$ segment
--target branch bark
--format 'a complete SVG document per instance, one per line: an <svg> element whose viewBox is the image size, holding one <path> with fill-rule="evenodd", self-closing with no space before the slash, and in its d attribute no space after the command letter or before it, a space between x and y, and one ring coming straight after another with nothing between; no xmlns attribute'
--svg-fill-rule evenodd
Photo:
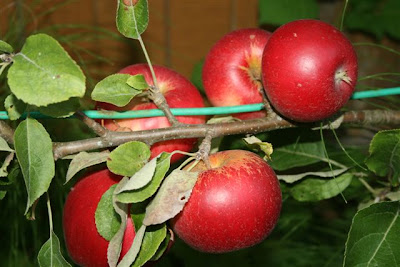
<svg viewBox="0 0 400 267"><path fill-rule="evenodd" d="M54 157L57 159L80 152L113 147L133 140L145 142L149 144L167 140L187 138L199 138L206 137L213 138L221 136L239 134L253 134L280 129L300 126L305 124L296 124L283 119L279 117L272 118L266 118L251 120L235 122L215 124L200 124L194 125L182 124L165 128L150 130L130 132L109 132L106 138L101 137L69 142L54 143ZM400 125L400 111L374 110L366 110L364 111L350 111L343 114L340 118L343 124L347 124L364 126L371 125Z"/></svg>
<svg viewBox="0 0 400 267"><path fill-rule="evenodd" d="M172 126L177 126L181 124L172 113L168 104L164 96L160 91L160 90L157 85L156 86L152 86L150 90L150 98L158 108L162 110L168 120Z"/></svg>

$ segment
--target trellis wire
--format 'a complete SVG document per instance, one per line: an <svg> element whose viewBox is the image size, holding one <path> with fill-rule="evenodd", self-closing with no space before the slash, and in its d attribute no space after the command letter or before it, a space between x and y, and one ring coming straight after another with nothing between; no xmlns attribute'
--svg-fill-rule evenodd
<svg viewBox="0 0 400 267"><path fill-rule="evenodd" d="M190 116L213 115L219 115L241 113L260 111L265 107L262 103L253 104L234 106L214 107L192 108L171 108L172 114L176 116ZM93 119L123 119L136 118L155 117L164 116L164 113L158 109L152 109L150 110L141 110L117 112L118 111L108 111L90 110L82 111L85 115ZM375 90L360 91L356 92L352 95L351 99L361 99L396 95L400 94L400 87L395 87L393 88L387 88ZM39 119L46 118L52 118L35 111L29 112L30 117ZM9 117L6 111L0 111L0 120L8 120ZM27 114L23 114L22 118L26 118ZM74 117L72 116L67 118Z"/></svg>

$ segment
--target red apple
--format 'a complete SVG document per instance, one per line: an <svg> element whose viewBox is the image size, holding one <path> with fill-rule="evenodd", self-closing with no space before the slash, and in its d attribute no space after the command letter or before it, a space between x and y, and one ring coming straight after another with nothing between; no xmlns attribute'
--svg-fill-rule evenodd
<svg viewBox="0 0 400 267"><path fill-rule="evenodd" d="M273 170L262 158L251 152L239 150L229 150L209 155L211 169L207 169L204 163L200 162L191 171L201 172L190 197L184 208L171 222L172 229L188 245L200 251L212 253L222 253L237 250L255 245L265 239L273 229L279 217L281 206L281 192L279 183Z"/></svg>
<svg viewBox="0 0 400 267"><path fill-rule="evenodd" d="M100 235L97 230L95 220L95 212L98 204L103 194L113 185L119 182L122 177L113 174L107 169L94 172L79 180L68 195L65 204L63 212L63 226L66 245L69 255L74 262L79 265L89 267L95 267L108 266L107 257L107 249L109 242ZM129 250L135 236L135 230L132 220L128 219L122 246L121 257Z"/></svg>
<svg viewBox="0 0 400 267"><path fill-rule="evenodd" d="M265 91L273 107L283 116L295 121L304 122L311 122L321 120L329 117L336 113L349 99L353 92L357 81L357 56L350 41L336 28L322 21L306 19L294 21L286 24L277 29L271 36L264 50L262 60L262 74Z"/></svg>
<svg viewBox="0 0 400 267"><path fill-rule="evenodd" d="M155 65L154 70L160 90L164 96L168 104L172 108L193 108L204 107L203 99L195 86L187 79L174 71L164 67ZM104 120L104 126L109 129L115 131L133 131L146 130L169 127L171 125L165 117L154 117L150 118L129 119L117 120ZM171 152L175 150L179 150L189 152L195 145L197 139L180 139L178 140L172 140L155 143L151 148L151 158L153 158L162 152ZM157 109L156 105L147 99L140 99L134 98L127 106L120 108L110 104L102 103L98 103L98 107L109 110L116 110L120 111L131 110L138 110ZM122 69L119 73L129 74L131 75L142 74L149 85L153 85L150 69L147 64L135 64ZM188 124L201 124L205 122L205 116L178 116L177 118L180 122ZM182 157L179 153L173 156L172 161L175 161Z"/></svg>
<svg viewBox="0 0 400 267"><path fill-rule="evenodd" d="M226 35L215 44L207 54L203 68L202 76L203 84L207 97L214 106L231 106L257 103L261 103L263 100L260 90L262 90L261 75L261 65L262 53L271 33L257 28L249 28L234 31ZM265 111L245 113L233 115L236 117L242 119L260 118L265 116Z"/></svg>

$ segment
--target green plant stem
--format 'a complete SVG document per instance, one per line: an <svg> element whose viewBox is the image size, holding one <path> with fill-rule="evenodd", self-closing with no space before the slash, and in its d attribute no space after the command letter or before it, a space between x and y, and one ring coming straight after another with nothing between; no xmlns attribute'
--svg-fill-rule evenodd
<svg viewBox="0 0 400 267"><path fill-rule="evenodd" d="M359 43L353 43L353 46L372 46L377 47L383 49L400 56L400 52L396 50L391 48L384 45L373 43L365 42L361 42Z"/></svg>
<svg viewBox="0 0 400 267"><path fill-rule="evenodd" d="M369 192L371 192L374 196L374 198L377 194L377 193L364 179L360 177L359 180Z"/></svg>
<svg viewBox="0 0 400 267"><path fill-rule="evenodd" d="M331 126L331 124L329 124L330 126L331 131L332 131L337 142L342 150L349 159L359 167L365 171L367 171L367 169L362 166L351 157L343 146L339 139L339 138L336 133L335 129Z"/></svg>
<svg viewBox="0 0 400 267"><path fill-rule="evenodd" d="M49 193L47 191L47 207L48 211L49 221L50 237L52 235L53 229L52 213L51 208Z"/></svg>
<svg viewBox="0 0 400 267"><path fill-rule="evenodd" d="M151 87L151 98L157 107L161 109L167 118L171 125L176 126L174 125L179 125L180 123L175 117L172 113L166 100L164 96L160 91L157 80L152 63L149 56L146 48L142 38L139 32L137 27L136 28L137 38L139 42L150 70L152 77L154 86ZM137 22L135 16L133 16L133 19L136 26L137 26Z"/></svg>
<svg viewBox="0 0 400 267"><path fill-rule="evenodd" d="M331 170L333 179L336 180L336 176L334 175L331 161L329 157L328 152L326 148L323 133L323 126L321 122L320 129L320 133L322 144L323 142L324 153L327 159L328 164L330 169ZM346 204L347 204L347 201L342 191L341 190L341 195Z"/></svg>
<svg viewBox="0 0 400 267"><path fill-rule="evenodd" d="M344 20L346 11L347 10L348 0L346 0L344 6L341 18L340 29L340 31L343 31Z"/></svg>
<svg viewBox="0 0 400 267"><path fill-rule="evenodd" d="M138 40L140 44L141 48L143 52L148 65L152 76L154 86L159 89L159 88L157 80L154 70L153 66L144 43L142 38L141 37L141 36L138 32Z"/></svg>

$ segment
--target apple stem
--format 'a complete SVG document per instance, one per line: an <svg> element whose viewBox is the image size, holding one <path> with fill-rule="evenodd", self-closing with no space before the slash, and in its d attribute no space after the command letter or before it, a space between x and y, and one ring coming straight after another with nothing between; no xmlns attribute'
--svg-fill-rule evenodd
<svg viewBox="0 0 400 267"><path fill-rule="evenodd" d="M272 111L272 109L266 94L264 89L263 86L260 86L259 85L258 90L259 92L262 97L263 101L264 107L268 114L269 114L270 111ZM260 84L262 85L262 83L259 79Z"/></svg>
<svg viewBox="0 0 400 267"><path fill-rule="evenodd" d="M196 160L203 160L208 170L212 168L209 159L209 154L211 150L211 143L213 136L213 132L212 130L208 130L205 135L205 137L201 143L199 147L199 149L196 156Z"/></svg>

